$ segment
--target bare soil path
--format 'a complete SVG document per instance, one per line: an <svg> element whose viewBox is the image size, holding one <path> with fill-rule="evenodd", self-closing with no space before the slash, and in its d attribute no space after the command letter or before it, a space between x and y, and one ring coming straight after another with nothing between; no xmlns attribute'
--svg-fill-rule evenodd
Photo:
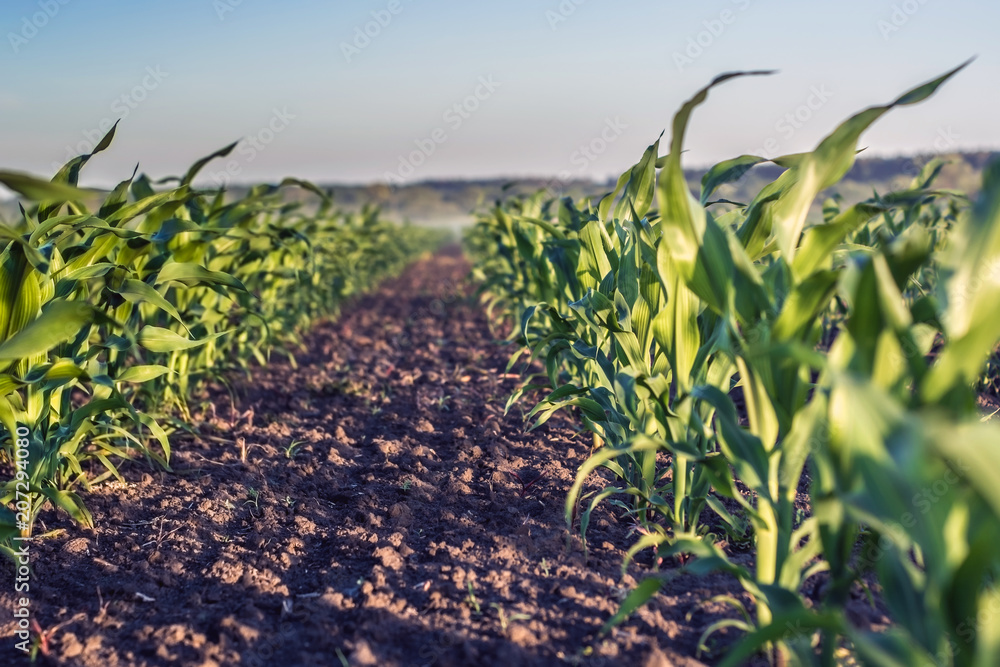
<svg viewBox="0 0 1000 667"><path fill-rule="evenodd" d="M594 513L587 563L562 519L565 495L591 443L563 416L528 434L519 409L504 417L502 405L517 381L503 374L509 352L497 344L465 280L469 267L456 248L419 263L311 333L295 367L279 358L250 382L235 382L236 405L222 388L193 403L203 436L177 440L172 473L153 471L140 462L126 467L127 489L104 486L86 496L98 528L88 532L49 511L43 517L45 530L66 529L57 537L33 543L32 610L47 638L40 664L112 667L127 665L648 665L693 665L699 632L726 612L721 605L698 605L716 593L740 594L735 583L722 578L682 578L605 639L596 633L622 599L621 560L634 535L608 511ZM0 618L0 664L28 664L13 648L14 625L6 612ZM13 568L3 562L0 609L13 609ZM629 572L639 578L651 565L647 554Z"/></svg>

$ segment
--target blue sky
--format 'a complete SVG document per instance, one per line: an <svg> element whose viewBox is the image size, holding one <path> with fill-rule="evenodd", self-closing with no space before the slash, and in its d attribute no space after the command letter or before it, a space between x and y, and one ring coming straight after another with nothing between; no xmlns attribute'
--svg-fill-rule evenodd
<svg viewBox="0 0 1000 667"><path fill-rule="evenodd" d="M0 5L0 167L50 176L55 166L93 143L102 128L122 117L113 147L87 165L84 181L98 186L129 175L134 165L156 177L180 173L195 159L237 139L244 139L231 161L214 163L205 178L240 183L292 175L323 181L358 182L492 176L585 176L604 178L628 168L669 123L676 107L721 71L757 68L780 69L778 75L735 81L715 90L693 119L686 162L695 167L744 153L775 155L808 149L854 111L883 101L976 55L978 59L929 102L888 114L863 140L873 155L1000 147L1000 39L1000 3L983 0L843 0L839 2L740 0L681 2L642 0L511 0L489 3L452 0L170 0L10 0Z"/></svg>

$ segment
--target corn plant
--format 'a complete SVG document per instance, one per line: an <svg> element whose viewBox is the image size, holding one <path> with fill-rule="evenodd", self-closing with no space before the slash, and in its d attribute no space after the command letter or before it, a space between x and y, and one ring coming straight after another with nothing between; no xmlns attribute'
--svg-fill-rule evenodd
<svg viewBox="0 0 1000 667"><path fill-rule="evenodd" d="M660 158L657 141L597 206L520 200L480 218L469 248L482 254L487 290L508 289L492 302L523 311L518 341L546 363L549 394L532 412L540 424L555 410L572 406L605 445L582 466L565 505L572 526L584 482L596 468L606 468L619 483L596 493L580 516L584 534L593 507L607 498L633 516L642 535L626 558L653 547L658 562L669 557L694 558L689 571L720 570L734 575L755 600L755 617L735 601L745 620L728 619L705 630L736 626L749 634L734 656L774 644L787 657L830 664L847 639L870 661L886 648L848 627L841 610L850 588L868 566L853 556L859 539L882 535L875 503L858 500L863 491L879 497L878 473L894 469L885 455L864 475L844 463L859 442L888 449L909 415L926 408L942 411L933 428L962 427L973 409L971 389L999 335L988 309L970 310L970 289L990 282L980 273L996 259L986 251L997 225L986 213L969 218L964 196L931 187L939 165L928 165L906 191L879 195L843 210L835 200L824 205L822 222L807 224L818 194L837 183L853 164L862 132L890 110L924 101L961 67L882 105L865 110L842 124L812 152L774 159L785 171L746 205L710 200L716 189L765 159L748 155L718 164L704 176L700 199L690 193L680 163L688 117L715 86L744 73L722 75L692 98L675 116L669 154ZM894 556L881 561L885 576L894 575L901 600L921 598L926 615L946 589L957 595L947 567L928 589L917 537L894 541ZM960 557L976 554L963 613L994 595L982 578L996 563L974 547L998 526L986 503L968 501L964 507L984 520ZM749 526L756 549L753 571L733 563L700 518L707 506L733 537ZM924 468L906 469L910 486L954 466L920 439L891 451L927 462ZM864 438L852 427L849 386L887 415L866 423ZM822 575L830 580L818 611L806 609L800 592L804 581ZM635 590L609 626L654 594L664 579L654 575ZM802 519L793 504L808 465L813 514ZM941 515L929 519L930 535L958 531L962 524ZM963 473L954 484L964 498L973 493L976 479ZM947 632L922 636L925 651L940 646ZM576 265L548 261L554 248ZM978 228L975 243L952 230ZM657 453L669 453L669 469L658 468ZM813 630L823 634L818 654L813 649Z"/></svg>
<svg viewBox="0 0 1000 667"><path fill-rule="evenodd" d="M184 175L154 182L135 173L104 196L78 188L80 169L111 144L116 128L112 128L92 152L71 160L49 181L14 172L0 172L0 182L22 196L21 219L0 229L0 414L6 459L14 466L15 478L3 486L2 504L14 502L18 514L0 513L0 542L18 533L30 534L39 509L50 502L86 525L93 522L77 489L120 475L118 467L123 460L141 458L169 470L170 434L176 427L192 429L186 400L210 380L224 380L232 370L250 371L250 362L266 365L273 351L288 353L314 319L335 314L340 305L442 240L442 234L384 222L373 208L353 216L334 211L327 195L310 183L289 178L277 186L258 185L233 202L222 191L199 191L192 183L209 160L228 155L235 143L197 161ZM321 202L311 212L282 200L281 189L292 185L314 192ZM19 441L27 441L27 455L20 454ZM92 462L104 472L92 473Z"/></svg>

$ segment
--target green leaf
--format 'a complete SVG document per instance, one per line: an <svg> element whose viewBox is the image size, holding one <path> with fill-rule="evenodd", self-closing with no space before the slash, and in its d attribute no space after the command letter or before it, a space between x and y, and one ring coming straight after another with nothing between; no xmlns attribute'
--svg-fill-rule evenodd
<svg viewBox="0 0 1000 667"><path fill-rule="evenodd" d="M126 279L119 289L108 289L117 293L131 303L149 302L155 305L168 314L183 326L187 328L176 308L169 302L153 287L142 281L134 279Z"/></svg>
<svg viewBox="0 0 1000 667"><path fill-rule="evenodd" d="M194 193L187 187L182 187L177 189L151 195L131 204L120 207L106 218L107 222L116 225L120 225L135 218L146 214L155 209L171 204L179 204L193 197Z"/></svg>
<svg viewBox="0 0 1000 667"><path fill-rule="evenodd" d="M792 174L790 186L774 204L772 210L778 247L786 261L793 265L802 231L810 208L820 192L838 182L847 172L855 161L857 145L861 135L878 119L893 108L917 103L931 96L940 86L969 63L965 63L951 71L904 94L889 104L872 107L853 116L825 138L813 152L807 155L787 173Z"/></svg>
<svg viewBox="0 0 1000 667"><path fill-rule="evenodd" d="M0 183L23 196L27 199L33 201L65 202L80 201L92 196L92 192L62 183L53 182L19 172L0 171Z"/></svg>
<svg viewBox="0 0 1000 667"><path fill-rule="evenodd" d="M748 663L749 659L767 645L795 636L801 638L816 630L826 630L833 633L843 633L846 623L838 613L834 612L815 613L800 607L797 611L775 615L769 624L752 632L735 646L728 650L726 655L719 667L740 667Z"/></svg>
<svg viewBox="0 0 1000 667"><path fill-rule="evenodd" d="M943 318L949 341L941 352L940 357L931 369L921 392L921 398L929 402L938 402L959 386L967 386L977 379L986 360L1000 340L1000 312L995 308L1000 299L1000 161L994 161L984 172L982 193L971 215L957 227L949 237L949 247L944 258L947 274L945 299L947 306Z"/></svg>
<svg viewBox="0 0 1000 667"><path fill-rule="evenodd" d="M768 159L751 155L742 155L742 156L721 162L710 168L702 178L702 191L700 201L701 205L705 206L712 195L720 186L740 179L754 166Z"/></svg>
<svg viewBox="0 0 1000 667"><path fill-rule="evenodd" d="M615 208L614 218L618 220L632 219L637 222L645 216L649 209L654 197L656 178L656 161L658 156L659 144L659 139L647 148L639 162L631 169L621 198Z"/></svg>
<svg viewBox="0 0 1000 667"><path fill-rule="evenodd" d="M0 361L14 361L45 353L56 346L77 336L83 328L93 322L97 314L93 307L85 303L69 301L54 301L44 307L40 316L11 338L0 344Z"/></svg>
<svg viewBox="0 0 1000 667"><path fill-rule="evenodd" d="M185 186L190 185L195 177L201 170L207 164L214 159L228 156L240 141L236 141L225 147L197 161L191 166L186 174L181 181L181 186Z"/></svg>
<svg viewBox="0 0 1000 667"><path fill-rule="evenodd" d="M601 635L607 634L610 630L626 620L630 615L647 602L665 585L663 579L659 577L648 577L641 582L633 589L622 603L619 609L602 627L600 631Z"/></svg>
<svg viewBox="0 0 1000 667"><path fill-rule="evenodd" d="M144 383L168 373L173 372L168 368L161 365L141 365L130 367L117 377L116 381L120 382L139 383Z"/></svg>
<svg viewBox="0 0 1000 667"><path fill-rule="evenodd" d="M157 274L157 285L172 281L178 281L189 286L206 285L223 285L242 292L248 291L244 284L236 278L227 274L217 271L211 271L197 264L191 263L170 263L163 266Z"/></svg>
<svg viewBox="0 0 1000 667"><path fill-rule="evenodd" d="M579 469L574 482L569 491L565 505L565 516L568 527L572 527L573 514L576 501L588 476L596 469L620 456L649 451L656 451L661 444L649 437L640 435L635 438L628 446L620 448L605 447L596 452L585 461Z"/></svg>
<svg viewBox="0 0 1000 667"><path fill-rule="evenodd" d="M832 253L848 234L860 227L877 215L887 209L883 206L866 202L862 202L841 213L827 223L817 225L806 230L793 264L795 274L802 277L808 277L818 268L830 268Z"/></svg>
<svg viewBox="0 0 1000 667"><path fill-rule="evenodd" d="M1000 431L994 424L977 422L958 425L947 422L931 421L926 426L929 430L929 440L933 447L959 470L969 481L977 492L993 511L995 519L1000 523Z"/></svg>
<svg viewBox="0 0 1000 667"><path fill-rule="evenodd" d="M60 490L49 487L43 487L41 491L55 506L65 511L79 523L84 526L90 528L94 527L93 519L91 514L79 496L72 492Z"/></svg>
<svg viewBox="0 0 1000 667"><path fill-rule="evenodd" d="M190 340L168 329L147 325L142 328L137 337L137 343L152 352L161 353L167 353L197 347L229 333L223 332L198 340Z"/></svg>
<svg viewBox="0 0 1000 667"><path fill-rule="evenodd" d="M689 288L717 312L724 312L729 305L727 296L732 284L733 264L725 236L707 216L706 211L690 191L680 162L687 125L694 109L705 101L712 88L726 81L740 76L770 74L770 71L728 73L718 77L682 106L674 117L670 151L660 178L658 193L661 218L659 225L666 241L661 247L666 246Z"/></svg>

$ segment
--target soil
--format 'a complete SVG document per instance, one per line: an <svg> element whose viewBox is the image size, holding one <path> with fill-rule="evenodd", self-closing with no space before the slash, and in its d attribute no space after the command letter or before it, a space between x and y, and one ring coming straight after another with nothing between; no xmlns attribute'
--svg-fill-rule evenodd
<svg viewBox="0 0 1000 667"><path fill-rule="evenodd" d="M565 414L529 433L522 412L530 400L504 414L505 401L518 380L505 372L510 350L499 343L466 281L469 266L456 248L422 261L311 332L294 364L276 355L272 364L225 388L214 388L191 405L200 436L177 436L171 473L136 463L123 468L127 483L99 486L85 495L97 528L84 530L62 514L46 510L38 528L55 536L32 542L31 610L46 638L38 664L114 667L125 665L548 665L552 664L682 666L716 662L737 636L730 631L713 635L714 651L696 658L699 636L710 623L737 616L729 606L706 601L716 595L729 594L751 605L735 580L722 576L673 578L653 601L604 637L598 632L616 610L625 592L654 567L647 549L622 577L624 552L635 540L634 526L605 504L593 514L586 556L564 519L564 498L593 441ZM13 648L15 626L5 612L0 623L3 664L28 664ZM885 616L860 603L851 607L859 625L880 624ZM14 608L12 585L0 590L0 609ZM750 565L750 554L729 548L733 559ZM12 581L12 566L4 561L1 576ZM602 481L594 475L588 489L599 489Z"/></svg>

